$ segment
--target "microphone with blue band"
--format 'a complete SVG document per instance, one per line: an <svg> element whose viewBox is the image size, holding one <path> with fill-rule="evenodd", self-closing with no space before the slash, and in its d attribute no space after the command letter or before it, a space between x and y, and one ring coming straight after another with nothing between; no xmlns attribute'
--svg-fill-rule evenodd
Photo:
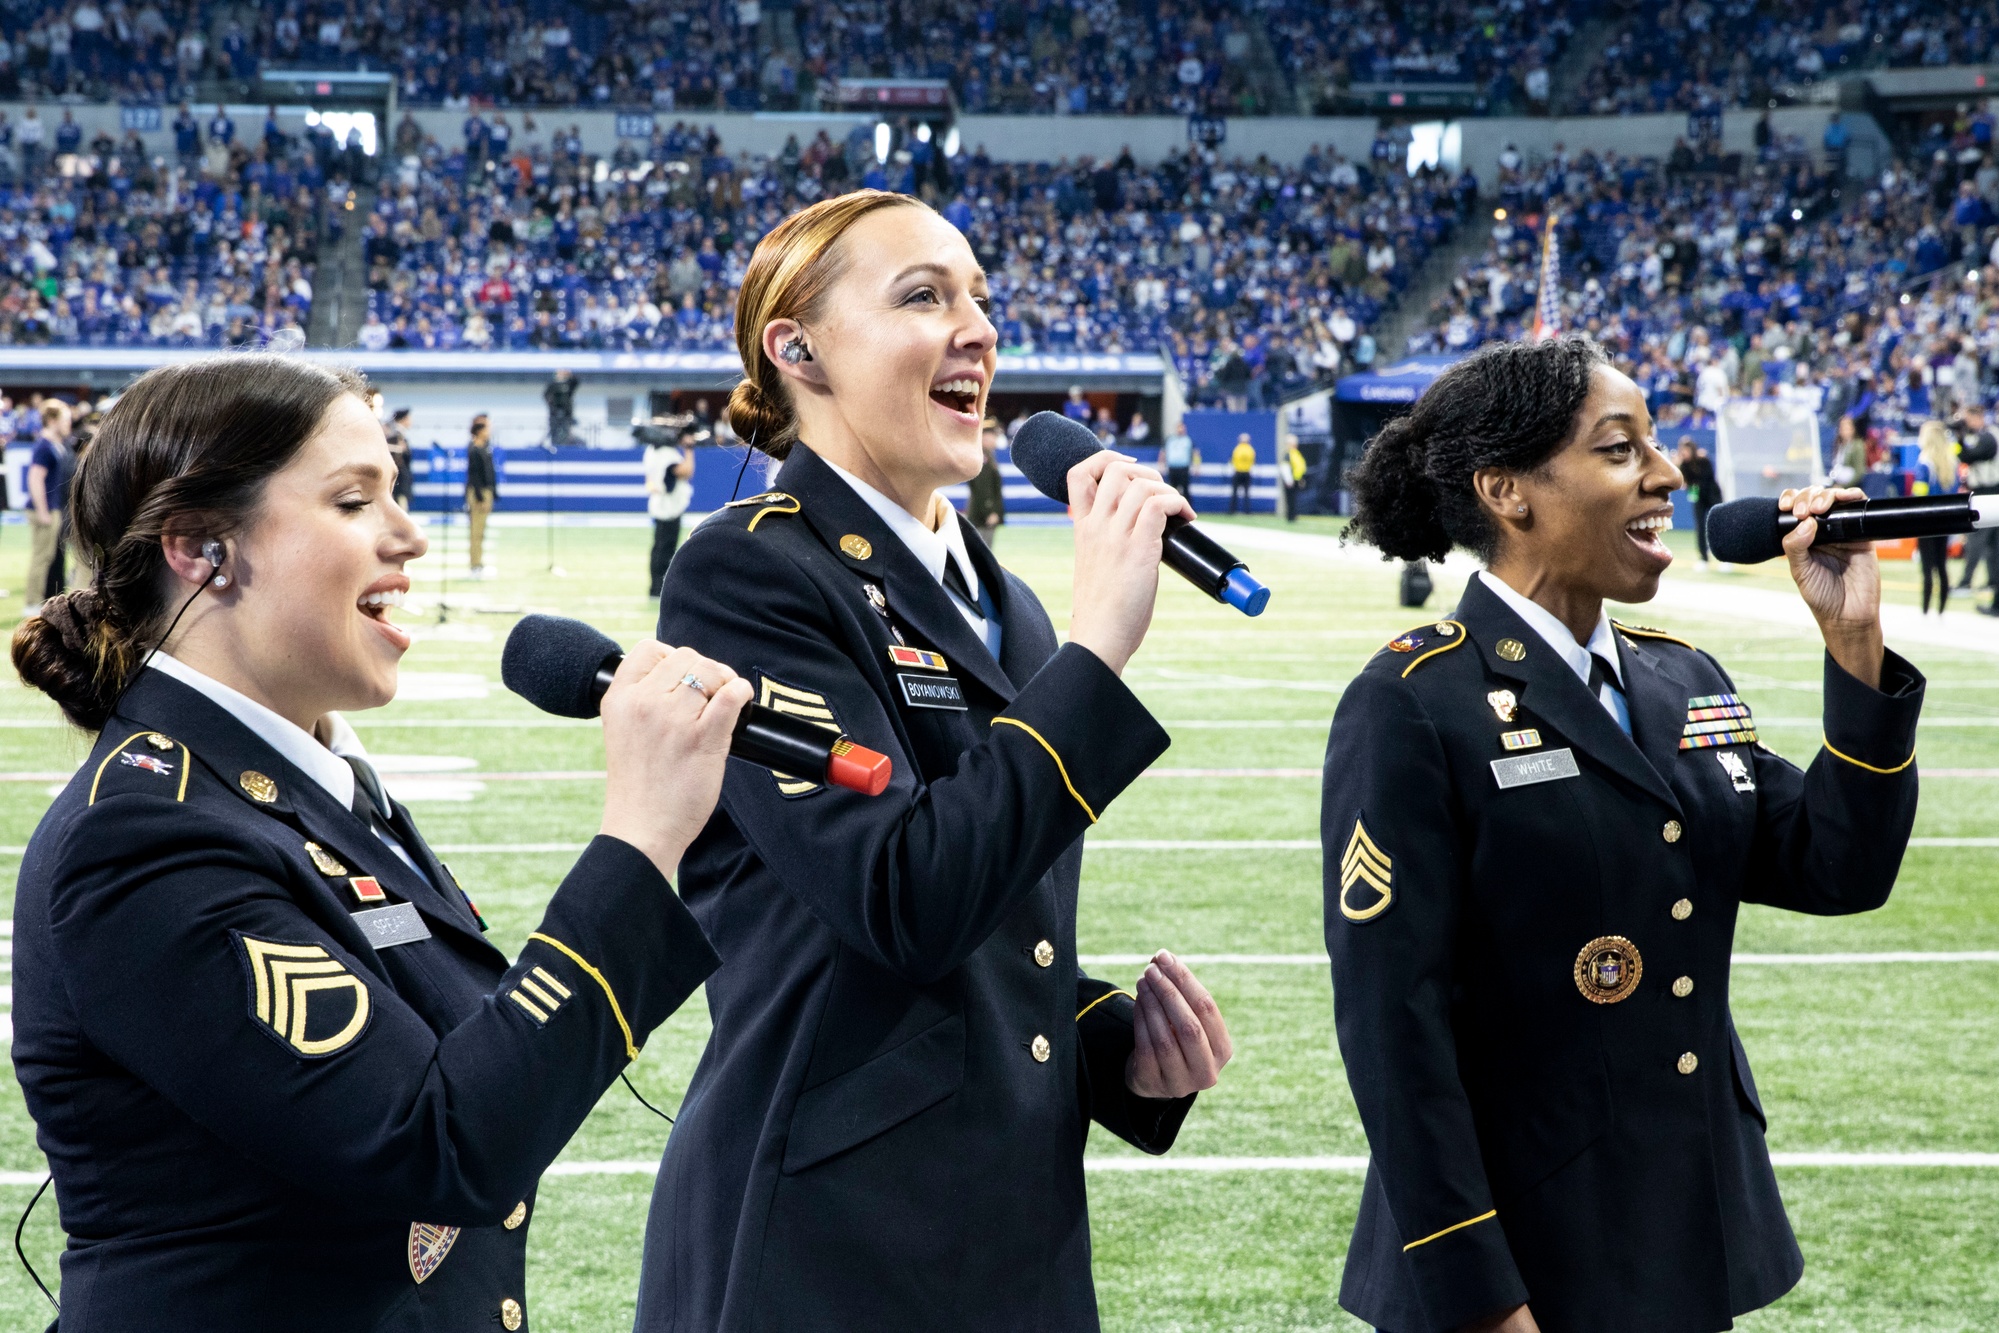
<svg viewBox="0 0 1999 1333"><path fill-rule="evenodd" d="M1162 545L1162 562L1211 596L1251 616L1261 615L1269 600L1271 591L1252 576L1244 563L1183 517L1175 516L1167 520ZM1050 410L1034 414L1022 426L1012 444L1012 461L1041 494L1065 505L1069 504L1067 476L1072 467L1105 450L1089 428Z"/></svg>

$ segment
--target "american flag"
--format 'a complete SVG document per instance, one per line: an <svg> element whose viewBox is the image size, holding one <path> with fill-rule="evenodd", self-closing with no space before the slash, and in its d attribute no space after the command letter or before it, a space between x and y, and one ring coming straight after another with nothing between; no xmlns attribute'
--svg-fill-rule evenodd
<svg viewBox="0 0 1999 1333"><path fill-rule="evenodd" d="M1535 322L1532 337L1535 342L1561 337L1560 255L1556 231L1557 216L1551 211L1545 220Z"/></svg>

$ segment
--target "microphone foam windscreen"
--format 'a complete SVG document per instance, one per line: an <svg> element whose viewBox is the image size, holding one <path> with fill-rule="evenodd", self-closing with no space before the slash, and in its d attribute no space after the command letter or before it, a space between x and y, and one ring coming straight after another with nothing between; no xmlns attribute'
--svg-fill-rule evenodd
<svg viewBox="0 0 1999 1333"><path fill-rule="evenodd" d="M1710 511L1707 521L1707 541L1715 559L1731 564L1757 564L1783 555L1777 501L1770 497L1752 497L1719 504Z"/></svg>
<svg viewBox="0 0 1999 1333"><path fill-rule="evenodd" d="M1068 504L1067 475L1070 469L1103 449L1101 442L1087 427L1056 412L1042 411L1031 416L1022 426L1012 444L1011 457L1015 466L1042 494L1063 504Z"/></svg>
<svg viewBox="0 0 1999 1333"><path fill-rule="evenodd" d="M595 688L595 675L600 668L623 653L619 644L594 627L574 619L543 614L523 616L510 633L502 651L502 679L505 686L543 711L572 718L593 718L599 715L601 695Z"/></svg>

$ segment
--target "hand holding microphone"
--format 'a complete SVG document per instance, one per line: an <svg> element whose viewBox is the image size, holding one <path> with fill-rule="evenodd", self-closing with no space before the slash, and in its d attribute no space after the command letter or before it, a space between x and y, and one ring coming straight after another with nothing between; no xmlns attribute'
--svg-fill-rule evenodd
<svg viewBox="0 0 1999 1333"><path fill-rule="evenodd" d="M1262 613L1271 595L1237 559L1191 522L1194 510L1151 469L1104 448L1085 426L1046 410L1030 417L1012 443L1012 461L1039 492L1074 509L1077 550L1076 586L1069 639L1088 647L1119 673L1148 628L1157 587L1157 565L1169 566L1213 598L1254 616Z"/></svg>
<svg viewBox="0 0 1999 1333"><path fill-rule="evenodd" d="M705 826L718 800L737 716L752 699L750 687L730 668L683 647L671 649L647 639L622 659L602 700L607 777L602 834L620 839L644 852L670 881L686 848Z"/></svg>
<svg viewBox="0 0 1999 1333"><path fill-rule="evenodd" d="M1796 524L1781 542L1794 581L1817 622L1829 652L1845 671L1871 687L1878 687L1885 645L1880 622L1880 577L1878 560L1870 541L1815 544L1820 535L1821 519L1836 503L1865 502L1865 493L1855 488L1813 487L1783 491L1777 505L1794 519Z"/></svg>
<svg viewBox="0 0 1999 1333"><path fill-rule="evenodd" d="M1193 513L1183 496L1165 484L1156 471L1107 450L1099 450L1067 470L1068 492L1075 523L1075 566L1069 639L1098 656L1114 673L1120 674L1147 632L1156 600L1162 539L1169 517Z"/></svg>

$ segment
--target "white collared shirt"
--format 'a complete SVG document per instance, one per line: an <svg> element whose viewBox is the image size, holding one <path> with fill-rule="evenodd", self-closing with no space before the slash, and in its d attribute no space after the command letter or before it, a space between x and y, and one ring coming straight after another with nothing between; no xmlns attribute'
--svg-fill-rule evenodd
<svg viewBox="0 0 1999 1333"><path fill-rule="evenodd" d="M928 526L865 481L821 457L821 461L845 481L907 547L938 582L971 629L997 661L1000 649L1001 627L997 620L986 616L984 609L991 599L983 591L966 547L955 508L939 493L933 493L930 520L934 527ZM945 560L954 560L974 601L968 603L944 584Z"/></svg>
<svg viewBox="0 0 1999 1333"><path fill-rule="evenodd" d="M276 712L177 659L161 649L152 654L147 664L199 693L223 709L331 795L342 807L352 809L356 782L355 773L341 756L350 755L366 759L368 753L351 726L337 714L330 714L331 745L322 745L316 738ZM423 872L400 842L378 825L374 830L384 844L421 876Z"/></svg>
<svg viewBox="0 0 1999 1333"><path fill-rule="evenodd" d="M1627 735L1631 734L1628 707L1622 693L1621 663L1612 626L1607 611L1600 611L1599 620L1587 644L1579 644L1570 630L1550 611L1513 589L1489 570L1481 570L1478 575L1489 588L1532 628L1587 685L1591 672L1592 655L1602 656L1616 684L1616 690L1606 685L1599 691L1599 701Z"/></svg>

